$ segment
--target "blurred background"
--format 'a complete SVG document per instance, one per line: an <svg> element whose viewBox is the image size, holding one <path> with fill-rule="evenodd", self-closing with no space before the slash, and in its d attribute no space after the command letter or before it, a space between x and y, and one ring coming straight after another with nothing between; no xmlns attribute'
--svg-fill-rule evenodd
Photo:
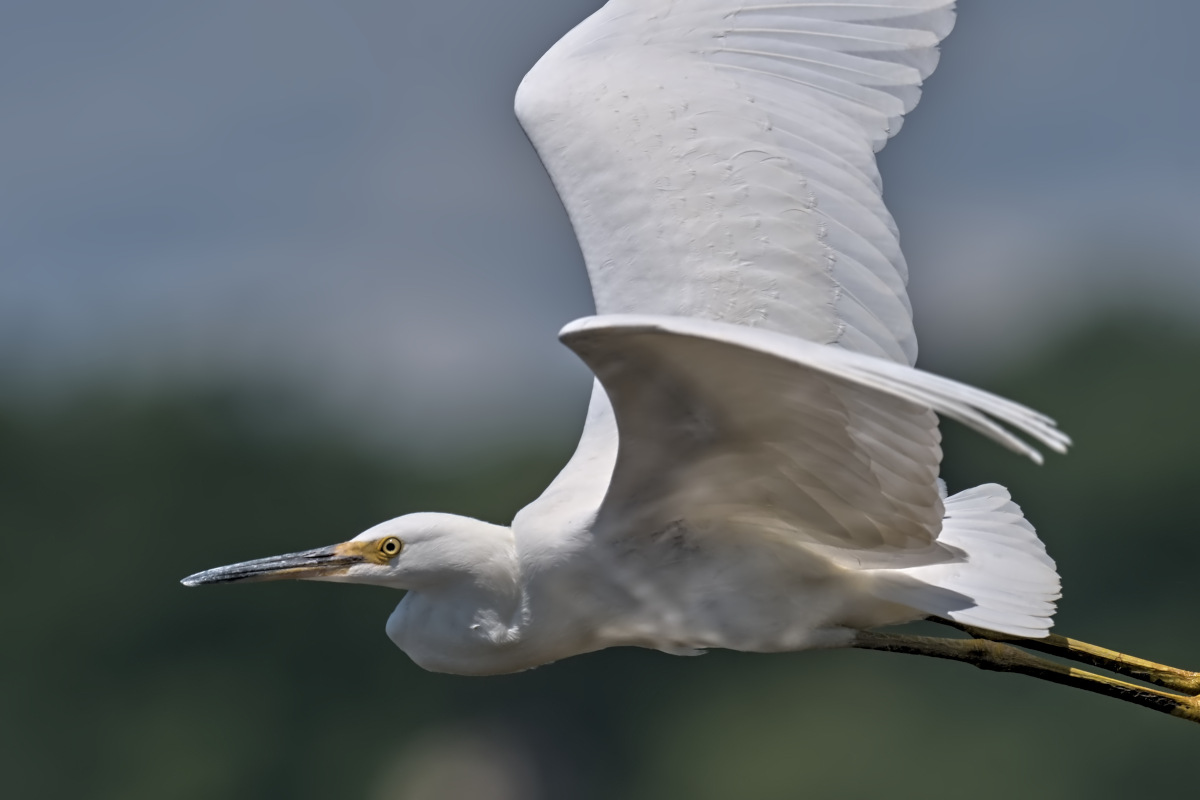
<svg viewBox="0 0 1200 800"><path fill-rule="evenodd" d="M0 583L0 768L7 796L26 798L633 798L956 797L1183 796L1198 732L1163 715L1027 679L886 654L843 652L763 656L719 652L688 660L634 650L606 651L514 676L473 680L421 672L384 637L383 623L398 597L386 590L305 583L184 591L180 576L223 563L342 540L383 519L414 510L447 510L504 523L541 489L572 451L590 380L553 334L590 310L590 294L566 217L510 110L515 84L543 50L600 3L595 0L450 0L422 5L382 0L8 1L0 11L0 545L5 573ZM1040 469L948 425L946 477L952 490L992 480L1007 484L1045 538L1065 580L1059 631L1167 663L1200 668L1195 500L1200 442L1200 157L1197 153L1200 6L1187 0L966 0L925 99L881 157L889 203L903 232L924 367L1012 396L1056 416L1078 447Z"/></svg>

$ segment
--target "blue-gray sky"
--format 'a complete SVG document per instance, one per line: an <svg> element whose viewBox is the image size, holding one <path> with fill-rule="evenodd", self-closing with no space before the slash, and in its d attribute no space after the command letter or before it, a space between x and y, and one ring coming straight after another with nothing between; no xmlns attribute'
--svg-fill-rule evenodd
<svg viewBox="0 0 1200 800"><path fill-rule="evenodd" d="M600 4L594 0L444 0L438 4L375 0L211 0L207 2L11 0L0 17L0 363L10 386L66 387L107 375L151 385L216 379L283 381L300 397L424 447L566 432L576 424L589 379L554 337L560 325L591 310L584 272L563 211L511 112L511 95L524 72L555 39ZM959 21L921 105L882 156L887 200L900 224L925 362L975 375L980 360L1012 358L1101 305L1135 304L1191 319L1200 297L1200 158L1197 154L1200 5L1192 0L962 0Z"/></svg>

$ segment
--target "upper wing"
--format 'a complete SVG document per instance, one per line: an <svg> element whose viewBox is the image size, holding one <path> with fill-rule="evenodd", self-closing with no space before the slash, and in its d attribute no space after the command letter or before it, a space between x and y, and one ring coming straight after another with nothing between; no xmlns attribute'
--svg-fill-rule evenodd
<svg viewBox="0 0 1200 800"><path fill-rule="evenodd" d="M919 85L937 65L937 45L954 24L953 0L788 1L764 4L741 0L613 0L558 42L527 75L517 94L516 111L559 191L579 239L600 314L641 313L696 317L762 327L911 364L917 355L906 286L907 272L894 223L884 204L874 156L920 98Z"/></svg>
<svg viewBox="0 0 1200 800"><path fill-rule="evenodd" d="M895 363L770 332L703 320L644 316L604 316L568 324L560 337L593 369L611 401L620 440L610 484L594 528L601 534L653 535L680 523L692 531L735 531L818 550L837 563L858 568L916 566L937 556L943 509L935 479L941 455L935 412L957 419L1017 451L1040 461L1040 454L1000 424L1014 428L1061 452L1068 441L1047 417L988 393Z"/></svg>

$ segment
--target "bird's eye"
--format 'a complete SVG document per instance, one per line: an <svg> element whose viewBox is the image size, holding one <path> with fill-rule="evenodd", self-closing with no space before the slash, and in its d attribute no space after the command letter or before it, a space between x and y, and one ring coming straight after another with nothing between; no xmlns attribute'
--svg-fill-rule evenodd
<svg viewBox="0 0 1200 800"><path fill-rule="evenodd" d="M387 537L379 542L378 549L380 554L388 558L394 557L402 551L403 544L400 539L393 537Z"/></svg>

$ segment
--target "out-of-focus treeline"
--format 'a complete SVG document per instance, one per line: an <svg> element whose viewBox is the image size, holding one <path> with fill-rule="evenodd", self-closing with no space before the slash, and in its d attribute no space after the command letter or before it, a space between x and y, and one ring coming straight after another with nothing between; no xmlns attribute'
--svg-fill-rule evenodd
<svg viewBox="0 0 1200 800"><path fill-rule="evenodd" d="M770 655L716 652L692 659L626 649L592 654L510 677L460 678L422 672L386 639L382 626L399 595L379 588L289 583L184 589L177 580L204 567L343 540L385 518L416 510L447 510L504 523L551 478L572 447L496 455L456 470L379 456L313 422L274 424L279 397L240 391L141 397L103 389L40 406L9 404L0 411L0 620L0 795L11 798L367 798L397 800L548 798L941 798L1184 797L1193 789L1200 728L1149 711L1033 680L904 656L849 651ZM1125 318L1093 326L1005 374L957 374L1050 413L1075 438L1076 448L1039 469L948 423L945 476L952 491L989 480L1007 484L1045 538L1065 580L1058 631L1178 666L1200 668L1200 514L1200 338L1164 320Z"/></svg>

